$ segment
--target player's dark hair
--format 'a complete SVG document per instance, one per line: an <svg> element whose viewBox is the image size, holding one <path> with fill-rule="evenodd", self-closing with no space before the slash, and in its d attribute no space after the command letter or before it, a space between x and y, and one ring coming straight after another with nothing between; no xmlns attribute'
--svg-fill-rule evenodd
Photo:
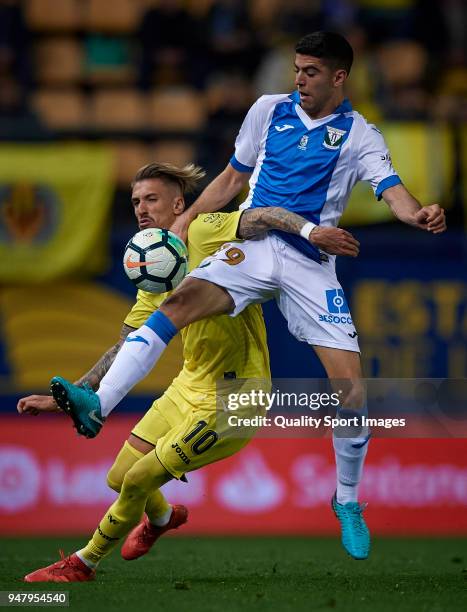
<svg viewBox="0 0 467 612"><path fill-rule="evenodd" d="M349 75L353 60L353 49L347 40L338 33L321 31L317 31L307 35L300 39L295 48L296 53L321 58L335 69L344 69Z"/></svg>
<svg viewBox="0 0 467 612"><path fill-rule="evenodd" d="M148 179L160 179L176 185L180 188L182 195L192 192L197 188L199 182L206 174L202 168L193 164L184 165L183 169L169 163L161 162L153 162L144 166L138 170L131 185L132 189L137 182Z"/></svg>

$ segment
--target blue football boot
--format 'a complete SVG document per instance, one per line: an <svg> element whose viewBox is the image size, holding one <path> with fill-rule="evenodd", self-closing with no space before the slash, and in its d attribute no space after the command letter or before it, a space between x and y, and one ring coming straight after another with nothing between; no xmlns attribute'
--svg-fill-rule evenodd
<svg viewBox="0 0 467 612"><path fill-rule="evenodd" d="M366 507L366 503L361 505L357 502L349 502L345 504L339 504L334 493L331 504L334 512L340 523L342 536L341 539L343 546L350 556L357 560L362 560L368 558L370 550L370 533L362 515L363 511Z"/></svg>
<svg viewBox="0 0 467 612"><path fill-rule="evenodd" d="M101 413L100 401L98 396L86 382L83 386L78 386L71 383L65 379L57 376L51 380L51 392L58 405L64 412L70 416L78 433L88 438L94 438L99 432L105 420Z"/></svg>

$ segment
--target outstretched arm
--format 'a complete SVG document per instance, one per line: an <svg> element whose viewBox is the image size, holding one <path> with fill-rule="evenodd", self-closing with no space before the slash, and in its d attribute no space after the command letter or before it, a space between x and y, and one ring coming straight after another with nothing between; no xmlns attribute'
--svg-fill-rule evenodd
<svg viewBox="0 0 467 612"><path fill-rule="evenodd" d="M187 212L193 220L198 214L218 211L230 202L241 190L246 184L250 177L250 173L239 172L229 163L226 167L203 191Z"/></svg>
<svg viewBox="0 0 467 612"><path fill-rule="evenodd" d="M123 324L118 342L107 351L102 356L94 366L76 382L73 384L82 385L85 383L89 384L93 390L97 390L102 379L109 369L129 333L130 333L136 329L125 324Z"/></svg>
<svg viewBox="0 0 467 612"><path fill-rule="evenodd" d="M250 174L237 171L233 166L229 163L225 169L206 187L197 199L183 214L179 215L174 223L169 229L178 235L186 242L188 228L191 222L196 218L198 214L218 211L229 203L233 198L237 196L249 180Z"/></svg>
<svg viewBox="0 0 467 612"><path fill-rule="evenodd" d="M134 328L124 324L121 330L118 342L102 355L102 356L94 366L74 384L81 385L87 382L95 391L99 386L100 382L109 369L122 345L129 333L135 330ZM51 395L30 395L19 400L17 406L17 410L20 414L24 413L28 413L35 416L42 412L62 412Z"/></svg>
<svg viewBox="0 0 467 612"><path fill-rule="evenodd" d="M444 209L437 204L428 205L423 207L419 203L402 184L398 184L383 191L382 196L385 201L389 206L394 215L401 221L405 223L426 231L436 234L444 232L447 229Z"/></svg>
<svg viewBox="0 0 467 612"><path fill-rule="evenodd" d="M300 235L302 228L306 225L307 221L304 217L280 207L246 209L241 216L238 228L238 237L244 239L250 239L272 229L280 230L295 234ZM318 248L330 254L341 255L356 257L359 252L359 242L348 232L342 228L315 226L308 235L309 242Z"/></svg>

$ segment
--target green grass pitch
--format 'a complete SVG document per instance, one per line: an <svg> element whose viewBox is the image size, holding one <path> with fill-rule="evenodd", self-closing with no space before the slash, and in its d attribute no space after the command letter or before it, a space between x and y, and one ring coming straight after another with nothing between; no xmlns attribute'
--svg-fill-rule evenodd
<svg viewBox="0 0 467 612"><path fill-rule="evenodd" d="M59 547L68 553L84 545L85 539L48 538L6 539L0 542L0 590L65 590L70 592L70 610L125 610L129 612L152 610L176 610L193 612L266 611L302 611L318 610L414 612L446 612L467 610L467 539L374 539L370 560L355 561L346 556L337 539L274 537L215 538L167 536L145 558L125 563L116 552L102 563L95 582L72 584L25 584L20 581L26 573L57 560Z"/></svg>

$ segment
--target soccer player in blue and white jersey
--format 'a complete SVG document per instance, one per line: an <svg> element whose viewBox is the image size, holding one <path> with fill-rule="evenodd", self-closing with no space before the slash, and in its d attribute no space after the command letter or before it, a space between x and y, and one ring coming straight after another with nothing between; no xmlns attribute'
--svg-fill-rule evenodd
<svg viewBox="0 0 467 612"><path fill-rule="evenodd" d="M274 206L298 213L307 219L297 236L278 231L259 240L248 240L234 248L230 244L202 263L161 306L159 310L133 335L144 340L125 343L95 394L84 392L59 378L61 393L56 399L71 408L75 418L86 417L92 411L108 414L133 386L151 370L172 336L189 323L212 315L227 313L236 316L252 303L275 299L287 320L290 332L299 340L311 344L330 378L350 381L341 402L341 413L351 410L355 414L364 412L364 398L358 339L343 292L335 273L335 259L314 247L310 238L317 224L336 227L354 185L361 180L370 182L378 200L382 198L402 222L436 234L446 230L444 211L436 204L422 207L403 185L391 163L389 153L381 133L354 110L344 95L344 85L352 65L353 51L346 39L336 33L316 32L305 37L296 45L295 68L297 89L294 93L262 96L248 112L235 144L235 153L227 167L205 190L177 223L176 231L181 236L198 213L219 210L239 193L248 180L250 189L243 207L255 209ZM343 546L354 558L363 559L369 555L370 539L358 499L358 490L368 443L368 435L334 438L338 485L331 504L341 524ZM330 318L329 312L345 315Z"/></svg>

